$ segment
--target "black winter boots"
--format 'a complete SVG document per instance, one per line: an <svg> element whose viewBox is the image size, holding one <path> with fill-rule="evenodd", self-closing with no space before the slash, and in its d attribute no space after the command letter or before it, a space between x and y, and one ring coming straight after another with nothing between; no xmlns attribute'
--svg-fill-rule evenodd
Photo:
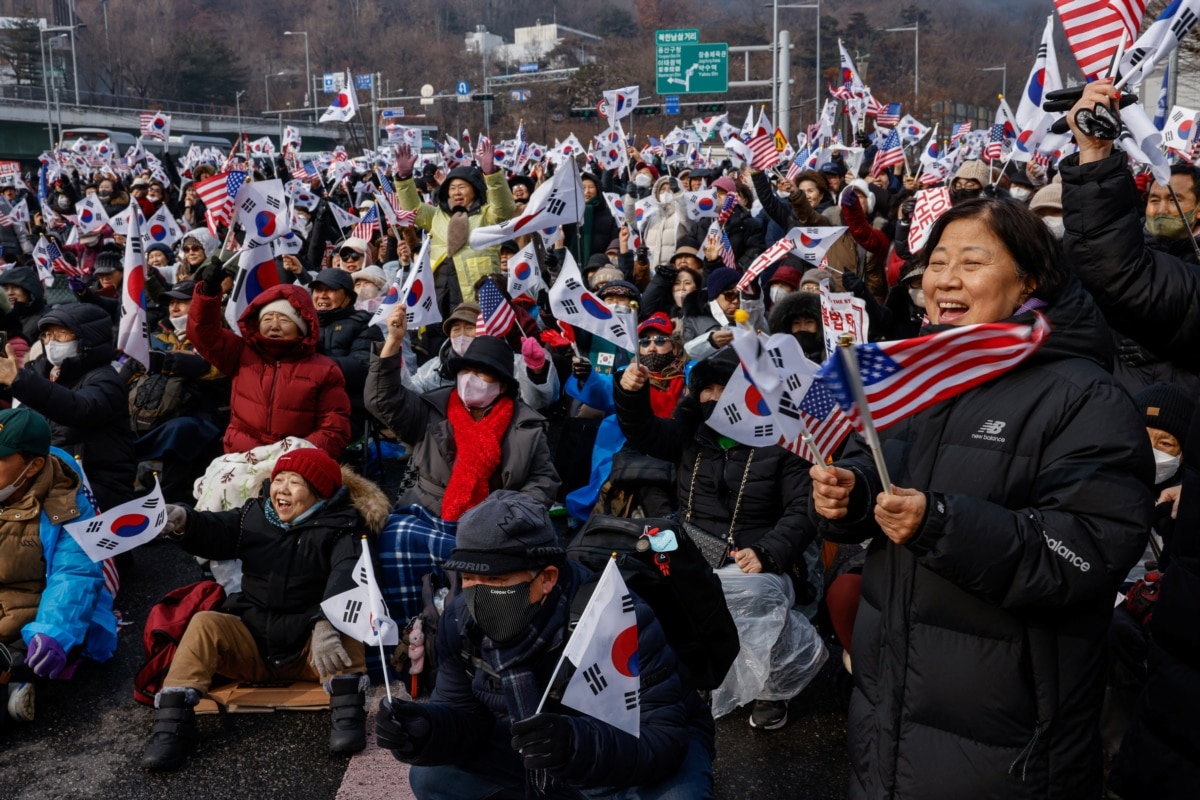
<svg viewBox="0 0 1200 800"><path fill-rule="evenodd" d="M143 755L142 764L143 769L154 771L172 771L180 768L196 741L196 723L194 709L199 700L199 695L193 688L181 691L164 691L158 695L156 703L157 708L150 740Z"/></svg>
<svg viewBox="0 0 1200 800"><path fill-rule="evenodd" d="M360 680L365 676L353 675L340 675L330 679L331 730L329 740L329 748L332 753L350 754L362 751L366 745L366 729L365 693L360 687Z"/></svg>

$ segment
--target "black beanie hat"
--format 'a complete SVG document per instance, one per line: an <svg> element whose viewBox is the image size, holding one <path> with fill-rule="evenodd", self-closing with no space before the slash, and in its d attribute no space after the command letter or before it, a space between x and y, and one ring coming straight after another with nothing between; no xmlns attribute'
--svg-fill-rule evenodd
<svg viewBox="0 0 1200 800"><path fill-rule="evenodd" d="M1143 417L1145 426L1166 431L1177 439L1181 446L1186 447L1186 439L1192 416L1195 411L1195 403L1186 391L1174 384L1158 383L1147 387L1134 396L1134 402Z"/></svg>

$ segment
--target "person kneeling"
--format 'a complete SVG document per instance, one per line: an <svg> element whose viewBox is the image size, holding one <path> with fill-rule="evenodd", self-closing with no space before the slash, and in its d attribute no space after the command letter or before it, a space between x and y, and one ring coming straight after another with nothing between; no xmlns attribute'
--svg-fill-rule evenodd
<svg viewBox="0 0 1200 800"><path fill-rule="evenodd" d="M463 591L447 609L438 631L439 674L430 703L382 700L376 722L379 745L414 766L410 772L411 788L420 800L508 797L521 794L528 783L550 798L597 796L620 798L711 797L713 720L698 694L683 687L676 657L650 607L635 598L639 692L639 736L635 737L593 717L579 714L559 702L568 681L569 664L555 672L575 614L582 613L581 590L593 575L584 565L566 560L544 506L527 495L501 489L465 514L458 525L456 546L444 567L462 572Z"/></svg>
<svg viewBox="0 0 1200 800"><path fill-rule="evenodd" d="M361 554L361 534L378 531L387 515L388 500L375 485L340 467L323 449L307 448L284 453L277 461L262 494L239 509L223 512L200 512L169 504L166 533L190 553L211 559L242 559L243 566L242 590L228 597L221 611L202 611L191 619L155 703L155 724L141 764L147 771L173 770L180 767L196 739L194 707L218 674L236 680L321 681L331 696L332 723L328 747L334 753L354 753L365 748L365 692L367 685L364 644L339 633L322 614L321 602L354 586L353 570Z"/></svg>

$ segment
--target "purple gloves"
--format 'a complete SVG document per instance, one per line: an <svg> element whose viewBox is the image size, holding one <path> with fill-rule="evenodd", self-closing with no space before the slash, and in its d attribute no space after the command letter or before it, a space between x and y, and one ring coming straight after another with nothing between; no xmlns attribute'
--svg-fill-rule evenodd
<svg viewBox="0 0 1200 800"><path fill-rule="evenodd" d="M86 289L86 284L82 278L72 276L68 278L68 285L71 292L78 295L83 293Z"/></svg>
<svg viewBox="0 0 1200 800"><path fill-rule="evenodd" d="M25 661L26 665L40 677L53 679L59 677L67 664L67 655L60 643L52 637L42 633L37 633L33 638L29 646Z"/></svg>
<svg viewBox="0 0 1200 800"><path fill-rule="evenodd" d="M536 339L530 337L523 340L521 348L521 352L526 365L531 372L538 373L546 366L546 356L544 350Z"/></svg>

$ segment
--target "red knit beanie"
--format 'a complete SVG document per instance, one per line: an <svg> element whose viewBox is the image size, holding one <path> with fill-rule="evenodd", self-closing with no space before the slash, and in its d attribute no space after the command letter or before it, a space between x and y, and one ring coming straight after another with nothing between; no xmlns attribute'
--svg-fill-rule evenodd
<svg viewBox="0 0 1200 800"><path fill-rule="evenodd" d="M329 499L342 485L341 470L339 464L321 448L303 448L290 451L279 457L272 471L272 481L281 472L288 471L295 472L305 479L322 499Z"/></svg>

